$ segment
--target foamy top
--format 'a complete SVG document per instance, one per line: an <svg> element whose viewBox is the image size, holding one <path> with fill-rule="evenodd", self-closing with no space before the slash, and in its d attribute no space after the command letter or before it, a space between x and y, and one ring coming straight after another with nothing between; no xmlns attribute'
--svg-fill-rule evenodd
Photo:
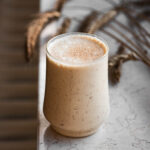
<svg viewBox="0 0 150 150"><path fill-rule="evenodd" d="M95 37L90 36L86 35L68 35L53 41L50 45L49 43L48 50L49 54L56 59L64 63L71 64L82 64L91 62L103 56L106 52L106 47L103 42Z"/></svg>

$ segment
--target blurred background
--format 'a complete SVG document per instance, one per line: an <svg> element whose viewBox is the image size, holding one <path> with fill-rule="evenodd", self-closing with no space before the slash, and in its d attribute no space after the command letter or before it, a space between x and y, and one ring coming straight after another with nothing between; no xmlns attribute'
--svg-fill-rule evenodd
<svg viewBox="0 0 150 150"><path fill-rule="evenodd" d="M25 150L36 149L37 145L37 140L36 142L37 134L37 111L38 89L38 54L29 64L25 58L25 36L27 28L27 24L30 22L33 17L33 15L39 11L39 4L38 0L28 0L24 1L16 0L0 0L0 150Z"/></svg>

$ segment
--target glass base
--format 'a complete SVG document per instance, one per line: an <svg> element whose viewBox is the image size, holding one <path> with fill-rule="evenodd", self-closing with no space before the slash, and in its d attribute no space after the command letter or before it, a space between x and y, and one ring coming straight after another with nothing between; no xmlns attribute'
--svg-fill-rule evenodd
<svg viewBox="0 0 150 150"><path fill-rule="evenodd" d="M97 133L95 132L99 129L98 128L86 131L71 131L62 129L55 126L51 125L51 128L58 133L64 136L71 137L84 137L89 136L95 133Z"/></svg>

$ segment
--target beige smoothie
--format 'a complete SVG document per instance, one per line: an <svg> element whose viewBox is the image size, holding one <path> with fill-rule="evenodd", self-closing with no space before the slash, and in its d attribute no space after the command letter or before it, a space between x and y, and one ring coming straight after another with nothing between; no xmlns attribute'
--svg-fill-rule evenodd
<svg viewBox="0 0 150 150"><path fill-rule="evenodd" d="M46 87L44 105L44 114L46 118L51 124L52 128L62 135L74 137L81 137L90 135L96 132L99 127L106 119L109 113L109 105L108 82L108 48L106 44L101 40L93 35L86 34L80 33L70 33L61 35L49 41L47 47L47 58Z"/></svg>

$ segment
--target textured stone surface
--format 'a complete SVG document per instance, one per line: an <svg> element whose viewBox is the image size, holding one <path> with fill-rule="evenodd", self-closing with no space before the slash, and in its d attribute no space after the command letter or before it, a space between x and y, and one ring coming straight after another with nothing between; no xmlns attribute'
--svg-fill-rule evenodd
<svg viewBox="0 0 150 150"><path fill-rule="evenodd" d="M122 71L122 75L121 80L119 84L115 86L110 86L110 97L111 111L110 115L108 119L101 127L97 133L91 136L84 138L80 138L76 139L64 137L58 134L51 130L48 123L45 119L43 115L42 110L44 90L44 86L45 74L44 76L45 68L45 47L41 46L41 51L40 76L40 96L39 94L40 101L39 105L40 115L39 150L92 150L149 150L150 148L150 72L149 68L140 62L128 62L123 66ZM92 2L88 1L82 0L82 3L80 0L80 5L84 5L88 6L89 5L98 8L100 1L97 0ZM114 41L107 39L108 43L111 48L109 53L113 53L116 47ZM49 2L49 0L42 1L43 6L42 11L45 7ZM75 11L83 15L84 15L86 11ZM45 37L46 31L44 31L42 35L42 39ZM48 32L50 32L48 28L47 29ZM44 41L42 40L42 44Z"/></svg>

